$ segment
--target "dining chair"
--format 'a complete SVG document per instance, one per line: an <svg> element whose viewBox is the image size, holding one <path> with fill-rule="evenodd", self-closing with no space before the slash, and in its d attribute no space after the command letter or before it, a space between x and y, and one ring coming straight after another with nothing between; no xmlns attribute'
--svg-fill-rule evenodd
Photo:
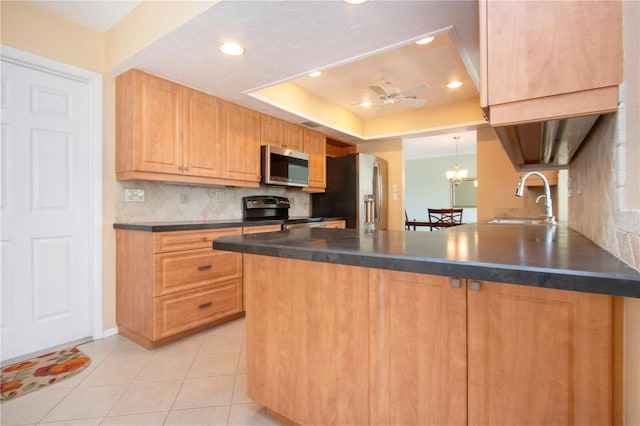
<svg viewBox="0 0 640 426"><path fill-rule="evenodd" d="M410 227L408 223L409 221L408 215L406 209L404 210L405 220L405 230L410 230Z"/></svg>
<svg viewBox="0 0 640 426"><path fill-rule="evenodd" d="M428 208L429 224L431 231L454 226L462 224L462 218L463 210L462 208L456 209L457 208L445 209L434 209Z"/></svg>

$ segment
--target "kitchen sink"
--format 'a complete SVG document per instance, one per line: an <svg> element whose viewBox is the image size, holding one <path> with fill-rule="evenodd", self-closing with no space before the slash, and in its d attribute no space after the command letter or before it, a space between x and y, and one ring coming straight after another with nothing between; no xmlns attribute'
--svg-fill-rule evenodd
<svg viewBox="0 0 640 426"><path fill-rule="evenodd" d="M533 224L538 225L550 225L543 219L512 219L496 218L489 221L488 223L495 224L510 224L531 225Z"/></svg>

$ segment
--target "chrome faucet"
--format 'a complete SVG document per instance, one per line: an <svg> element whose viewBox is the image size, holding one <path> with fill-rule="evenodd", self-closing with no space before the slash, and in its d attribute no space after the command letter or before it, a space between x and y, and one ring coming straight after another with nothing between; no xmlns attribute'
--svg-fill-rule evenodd
<svg viewBox="0 0 640 426"><path fill-rule="evenodd" d="M540 177L543 181L545 194L540 196L536 198L536 204L541 198L545 197L545 212L546 216L545 223L552 225L556 224L555 218L553 214L552 206L552 202L550 188L549 184L545 176L541 173L534 171L527 173L520 178L519 184L515 194L516 196L521 197L523 196L524 185L526 180L530 175L534 174Z"/></svg>

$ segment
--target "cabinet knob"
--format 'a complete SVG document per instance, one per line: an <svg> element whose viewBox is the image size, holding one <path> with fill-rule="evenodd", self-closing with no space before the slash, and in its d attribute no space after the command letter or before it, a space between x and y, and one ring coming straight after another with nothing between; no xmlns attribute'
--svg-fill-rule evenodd
<svg viewBox="0 0 640 426"><path fill-rule="evenodd" d="M481 287L481 286L480 282L475 281L471 281L469 285L469 289L473 291L480 291Z"/></svg>
<svg viewBox="0 0 640 426"><path fill-rule="evenodd" d="M182 171L184 168L182 166L178 166L178 169Z"/></svg>
<svg viewBox="0 0 640 426"><path fill-rule="evenodd" d="M201 240L206 242L207 241L207 237L206 236L202 238L203 239Z"/></svg>
<svg viewBox="0 0 640 426"><path fill-rule="evenodd" d="M460 279L452 278L450 282L451 287L454 288L461 288L461 281Z"/></svg>
<svg viewBox="0 0 640 426"><path fill-rule="evenodd" d="M210 264L208 265L202 265L198 267L198 270L203 271L208 270L212 268L212 265Z"/></svg>
<svg viewBox="0 0 640 426"><path fill-rule="evenodd" d="M185 168L184 166L184 171L189 171L190 169L187 165Z"/></svg>

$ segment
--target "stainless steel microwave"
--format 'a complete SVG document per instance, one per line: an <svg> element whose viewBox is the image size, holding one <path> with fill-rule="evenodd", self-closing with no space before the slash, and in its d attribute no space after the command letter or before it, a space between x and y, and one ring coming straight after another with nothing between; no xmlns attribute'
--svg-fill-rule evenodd
<svg viewBox="0 0 640 426"><path fill-rule="evenodd" d="M309 186L309 155L305 153L270 145L264 145L262 148L262 184L270 185L305 187Z"/></svg>

